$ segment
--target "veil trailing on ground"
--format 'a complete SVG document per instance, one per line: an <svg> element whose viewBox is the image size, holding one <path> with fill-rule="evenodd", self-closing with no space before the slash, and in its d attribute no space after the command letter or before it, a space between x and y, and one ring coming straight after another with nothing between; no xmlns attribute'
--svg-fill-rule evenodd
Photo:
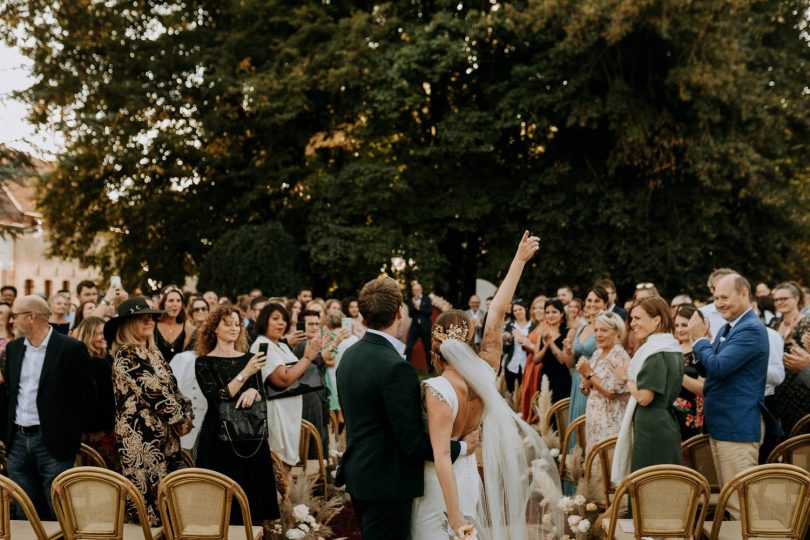
<svg viewBox="0 0 810 540"><path fill-rule="evenodd" d="M555 461L539 434L512 410L497 391L494 370L465 343L456 339L446 339L440 349L442 356L463 378L484 404L483 425L481 436L483 460L484 491L480 500L477 520L483 529L480 533L481 538L521 540L531 537L546 537L540 532L545 526L545 532L552 532L552 527L556 527L558 536L563 533L563 519L557 503L562 496L558 469ZM542 523L544 513L548 515L546 523Z"/></svg>

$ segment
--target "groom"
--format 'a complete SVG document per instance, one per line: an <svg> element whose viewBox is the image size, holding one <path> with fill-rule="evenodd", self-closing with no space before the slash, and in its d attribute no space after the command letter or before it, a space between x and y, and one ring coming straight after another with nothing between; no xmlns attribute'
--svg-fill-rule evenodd
<svg viewBox="0 0 810 540"><path fill-rule="evenodd" d="M359 308L368 326L365 336L344 353L337 371L338 395L346 424L347 446L336 480L338 486L346 484L364 540L386 539L391 540L409 538L412 501L423 494L424 460L432 460L432 448L422 420L421 393L416 370L404 358L404 344L395 338L402 319L402 296L397 282L390 278L379 278L366 283L358 297ZM478 430L458 442L451 442L451 459L474 452L478 445Z"/></svg>

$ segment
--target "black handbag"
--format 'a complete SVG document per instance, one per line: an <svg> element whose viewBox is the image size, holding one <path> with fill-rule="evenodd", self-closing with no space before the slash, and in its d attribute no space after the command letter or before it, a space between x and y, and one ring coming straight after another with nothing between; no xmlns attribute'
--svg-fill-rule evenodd
<svg viewBox="0 0 810 540"><path fill-rule="evenodd" d="M218 409L220 425L218 435L219 440L229 442L235 454L240 457L246 459L255 456L261 447L262 443L268 436L268 428L267 407L264 399L255 403L249 408L236 408L237 399L220 402ZM257 442L256 450L247 455L241 454L233 444L238 442ZM257 390L262 394L262 385L257 373Z"/></svg>
<svg viewBox="0 0 810 540"><path fill-rule="evenodd" d="M324 380L320 372L313 361L306 369L300 378L287 387L283 388L277 387L268 380L265 385L265 400L272 400L301 395L320 390L324 388ZM287 363L287 367L293 366L297 363Z"/></svg>

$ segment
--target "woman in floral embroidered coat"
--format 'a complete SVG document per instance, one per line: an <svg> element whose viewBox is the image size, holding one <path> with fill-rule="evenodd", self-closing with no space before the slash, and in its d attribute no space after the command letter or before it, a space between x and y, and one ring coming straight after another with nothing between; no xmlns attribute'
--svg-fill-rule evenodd
<svg viewBox="0 0 810 540"><path fill-rule="evenodd" d="M114 357L112 371L116 410L115 431L123 474L140 490L145 499L150 527L161 523L156 502L158 484L167 474L183 467L179 438L191 429L193 415L190 401L179 393L176 381L154 342L155 318L163 312L151 310L144 297L136 297L121 303L117 316L105 324L105 336L113 345L112 349ZM133 505L127 505L127 518L137 523L137 514Z"/></svg>

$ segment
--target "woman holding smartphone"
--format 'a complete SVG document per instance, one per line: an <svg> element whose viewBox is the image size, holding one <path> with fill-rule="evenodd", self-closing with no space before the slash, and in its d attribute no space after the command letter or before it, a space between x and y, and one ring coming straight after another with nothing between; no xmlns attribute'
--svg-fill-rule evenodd
<svg viewBox="0 0 810 540"><path fill-rule="evenodd" d="M199 330L196 348L198 356L196 363L196 376L200 389L208 402L208 408L201 432L196 465L223 473L236 481L247 494L253 526L280 516L276 495L274 474L267 441L223 441L218 437L220 428L219 405L224 401L236 401L236 408L264 407L262 392L263 382L260 371L266 364L266 354L262 352L256 354L248 353L246 333L241 312L235 306L221 306L216 309ZM242 514L235 504L231 513L231 523L241 523Z"/></svg>
<svg viewBox="0 0 810 540"><path fill-rule="evenodd" d="M300 360L296 357L287 344L280 339L289 331L290 317L283 305L276 303L268 303L260 312L256 321L256 329L258 336L251 347L251 352L258 352L262 346L267 347L267 360L261 371L262 380L278 388L286 388L301 378L307 368L320 352L322 339L316 338L309 341ZM303 403L301 395L267 400L270 449L279 456L284 465L286 477L291 467L298 463L301 424Z"/></svg>

